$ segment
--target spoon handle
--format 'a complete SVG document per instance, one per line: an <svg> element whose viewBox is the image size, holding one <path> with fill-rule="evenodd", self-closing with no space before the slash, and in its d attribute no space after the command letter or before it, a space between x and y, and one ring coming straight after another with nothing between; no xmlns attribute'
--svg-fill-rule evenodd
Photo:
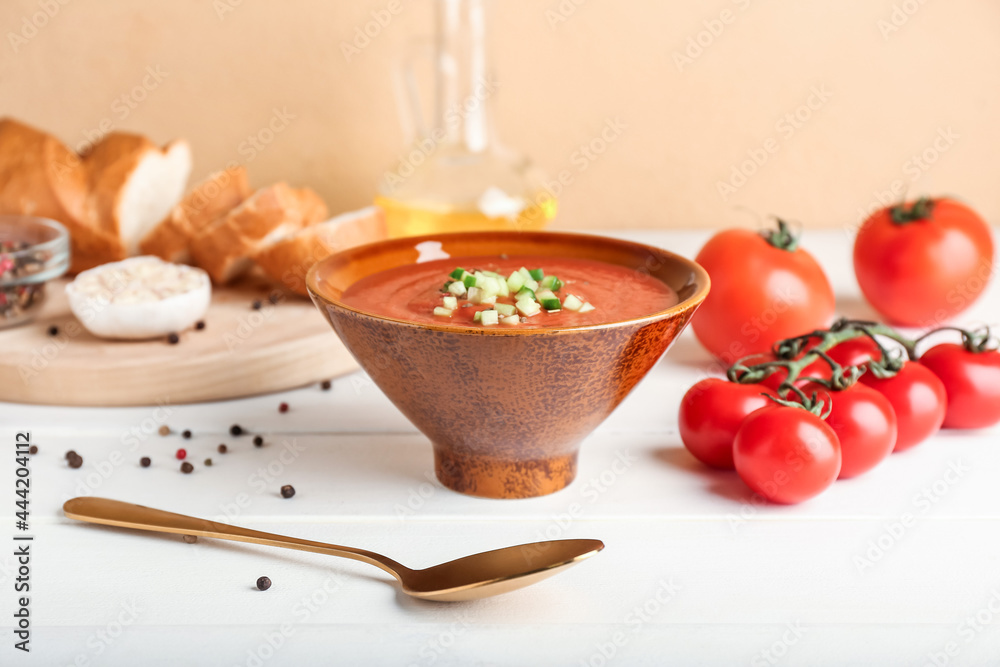
<svg viewBox="0 0 1000 667"><path fill-rule="evenodd" d="M347 558L372 564L388 572L398 579L408 569L391 559L369 551L267 533L119 501L94 497L79 497L68 500L63 507L65 515L69 518L87 522L141 530L199 536L280 547Z"/></svg>

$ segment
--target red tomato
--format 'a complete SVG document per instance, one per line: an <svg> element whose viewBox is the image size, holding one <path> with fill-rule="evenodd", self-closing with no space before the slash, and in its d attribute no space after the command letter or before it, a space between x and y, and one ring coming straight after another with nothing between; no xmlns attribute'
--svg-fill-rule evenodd
<svg viewBox="0 0 1000 667"><path fill-rule="evenodd" d="M759 384L743 385L716 378L710 378L699 382L688 390L681 402L679 414L680 435L685 446L695 458L712 467L724 469L733 469L733 443L737 430L747 415L771 403L762 393L768 391Z"/></svg>
<svg viewBox="0 0 1000 667"><path fill-rule="evenodd" d="M837 477L841 467L841 449L835 433L823 420L801 408L779 406L762 408L748 416L738 431L734 444L734 461L737 472L743 481L758 494L773 502L785 504L795 504L815 496L830 486Z"/></svg>
<svg viewBox="0 0 1000 667"><path fill-rule="evenodd" d="M869 372L861 376L860 381L885 396L894 410L897 420L897 437L894 452L904 451L925 440L936 433L940 429L944 419L947 406L947 397L945 387L939 378L919 362L905 362L902 368L894 377L880 380Z"/></svg>
<svg viewBox="0 0 1000 667"><path fill-rule="evenodd" d="M940 344L931 348L921 356L920 363L930 369L943 383L947 394L947 409L943 424L944 428L969 429L984 428L1000 423L1000 352L992 351L977 353L969 352L960 344Z"/></svg>
<svg viewBox="0 0 1000 667"><path fill-rule="evenodd" d="M828 396L833 408L825 421L837 435L841 445L842 463L839 478L843 479L853 477L868 471L884 459L894 450L897 434L897 419L891 404L882 394L863 384L856 383L843 391L830 391L820 386L815 389L825 401Z"/></svg>
<svg viewBox="0 0 1000 667"><path fill-rule="evenodd" d="M815 259L803 249L786 250L771 244L762 234L742 229L731 229L715 234L701 250L695 260L708 271L713 289L693 318L692 327L697 338L714 355L729 364L744 356L768 351L774 342L828 326L834 315L834 295L829 282Z"/></svg>
<svg viewBox="0 0 1000 667"><path fill-rule="evenodd" d="M827 355L842 366L859 366L873 360L881 360L881 352L877 344L866 335L841 342L829 350Z"/></svg>
<svg viewBox="0 0 1000 667"><path fill-rule="evenodd" d="M882 209L866 220L859 231L854 248L854 268L861 290L874 308L889 320L898 324L916 326L940 324L970 306L985 288L991 275L994 252L990 228L984 220L970 208L958 202L946 199L926 200Z"/></svg>

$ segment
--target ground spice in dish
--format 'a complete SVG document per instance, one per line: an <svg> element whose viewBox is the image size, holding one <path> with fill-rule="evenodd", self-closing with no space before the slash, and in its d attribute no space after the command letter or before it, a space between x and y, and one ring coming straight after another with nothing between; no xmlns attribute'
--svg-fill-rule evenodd
<svg viewBox="0 0 1000 667"><path fill-rule="evenodd" d="M170 428L166 425L161 425L158 430L159 435L164 436L168 436L171 432Z"/></svg>
<svg viewBox="0 0 1000 667"><path fill-rule="evenodd" d="M230 427L230 434L235 437L242 435L243 431L242 427L237 424L235 424Z"/></svg>
<svg viewBox="0 0 1000 667"><path fill-rule="evenodd" d="M167 339L168 343L172 345L179 343L179 337L177 333L173 333L168 334Z"/></svg>
<svg viewBox="0 0 1000 667"><path fill-rule="evenodd" d="M263 446L264 442L262 436L258 435L253 437L253 442L254 446L258 447L258 448Z"/></svg>
<svg viewBox="0 0 1000 667"><path fill-rule="evenodd" d="M4 283L13 282L42 271L49 258L50 253L42 251L20 255L15 255L31 246L25 241L6 241L0 241L0 282ZM44 282L34 284L18 284L7 287L0 288L0 318L13 320L19 317L30 308L36 301L40 301L44 293Z"/></svg>
<svg viewBox="0 0 1000 667"><path fill-rule="evenodd" d="M149 467L151 465L151 461L150 457L142 457L140 460L140 465L145 468L145 467Z"/></svg>
<svg viewBox="0 0 1000 667"><path fill-rule="evenodd" d="M279 408L278 409L279 413L287 413L289 409L289 405L287 403L283 402L279 404Z"/></svg>
<svg viewBox="0 0 1000 667"><path fill-rule="evenodd" d="M293 486L289 485L285 485L280 488L280 493L283 498L290 498L294 496L296 492Z"/></svg>
<svg viewBox="0 0 1000 667"><path fill-rule="evenodd" d="M267 576L262 576L256 581L256 585L259 590L263 591L268 590L271 586L271 581Z"/></svg>
<svg viewBox="0 0 1000 667"><path fill-rule="evenodd" d="M35 445L31 445L29 448L29 454L33 455L38 453L38 447Z"/></svg>
<svg viewBox="0 0 1000 667"><path fill-rule="evenodd" d="M224 454L228 452L228 448L226 444L219 444L217 448L217 450L220 454Z"/></svg>
<svg viewBox="0 0 1000 667"><path fill-rule="evenodd" d="M180 469L182 473L188 474L192 472L194 469L193 465L189 462L185 461L181 465Z"/></svg>
<svg viewBox="0 0 1000 667"><path fill-rule="evenodd" d="M177 450L175 455L178 460L183 460L186 458L187 454L186 450L182 448L181 448Z"/></svg>

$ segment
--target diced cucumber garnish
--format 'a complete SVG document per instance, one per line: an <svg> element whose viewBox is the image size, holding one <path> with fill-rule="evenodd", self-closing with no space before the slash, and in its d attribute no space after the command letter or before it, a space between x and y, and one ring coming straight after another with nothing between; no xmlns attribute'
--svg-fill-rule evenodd
<svg viewBox="0 0 1000 667"><path fill-rule="evenodd" d="M475 304L481 303L484 295L483 290L477 287L470 287L468 291L468 300Z"/></svg>
<svg viewBox="0 0 1000 667"><path fill-rule="evenodd" d="M495 310L505 317L508 317L514 315L516 311L516 306L511 304L499 303L494 306Z"/></svg>
<svg viewBox="0 0 1000 667"><path fill-rule="evenodd" d="M451 317L454 312L450 309L442 307L435 307L433 313L435 316L446 317Z"/></svg>
<svg viewBox="0 0 1000 667"><path fill-rule="evenodd" d="M501 276L495 278L498 284L499 288L498 295L502 297L506 297L510 295L510 290L507 284L506 279Z"/></svg>
<svg viewBox="0 0 1000 667"><path fill-rule="evenodd" d="M486 310L481 312L481 322L484 326L495 325L499 323L499 315L497 311L493 310Z"/></svg>
<svg viewBox="0 0 1000 667"><path fill-rule="evenodd" d="M477 323L481 322L482 315L482 311L477 311L474 315L473 321Z"/></svg>
<svg viewBox="0 0 1000 667"><path fill-rule="evenodd" d="M540 268L529 270L531 278L537 281L542 280L544 276L544 271Z"/></svg>
<svg viewBox="0 0 1000 667"><path fill-rule="evenodd" d="M498 295L500 291L499 282L496 278L485 276L479 276L477 280L476 286L484 291L486 296L493 296Z"/></svg>
<svg viewBox="0 0 1000 667"><path fill-rule="evenodd" d="M576 312L580 310L584 304L579 298L574 295L570 294L564 299L563 303L563 307L568 310Z"/></svg>
<svg viewBox="0 0 1000 667"><path fill-rule="evenodd" d="M521 267L518 271L521 275L524 280L526 281L532 279L531 276L530 272L525 267Z"/></svg>
<svg viewBox="0 0 1000 667"><path fill-rule="evenodd" d="M518 271L514 271L507 280L506 283L510 292L516 293L524 286L524 278Z"/></svg>
<svg viewBox="0 0 1000 667"><path fill-rule="evenodd" d="M552 290L548 289L539 289L535 294L535 298L540 301L544 299L555 298L557 297Z"/></svg>
<svg viewBox="0 0 1000 667"><path fill-rule="evenodd" d="M527 317L530 317L537 314L541 311L541 307L534 301L523 300L519 300L516 305L517 310L523 315Z"/></svg>
<svg viewBox="0 0 1000 667"><path fill-rule="evenodd" d="M520 317L516 315L507 316L502 318L502 324L507 325L518 325L520 322Z"/></svg>
<svg viewBox="0 0 1000 667"><path fill-rule="evenodd" d="M535 292L527 288L523 288L519 291L518 291L515 297L516 300L527 299L535 299Z"/></svg>
<svg viewBox="0 0 1000 667"><path fill-rule="evenodd" d="M462 279L465 286L469 288L473 287L477 285L477 278L472 274L466 273Z"/></svg>
<svg viewBox="0 0 1000 667"><path fill-rule="evenodd" d="M579 311L580 313L584 313L592 311L597 309L593 306L593 305L588 302L583 304Z"/></svg>
<svg viewBox="0 0 1000 667"><path fill-rule="evenodd" d="M450 275L451 278L457 280L461 279L466 272L464 268L458 267L452 271Z"/></svg>
<svg viewBox="0 0 1000 667"><path fill-rule="evenodd" d="M558 290L565 284L554 275L548 275L539 281L540 286L554 291Z"/></svg>
<svg viewBox="0 0 1000 667"><path fill-rule="evenodd" d="M494 305L496 302L498 297L496 295L487 297L485 296L481 299L480 303L487 305Z"/></svg>
<svg viewBox="0 0 1000 667"><path fill-rule="evenodd" d="M530 278L525 281L524 286L533 291L536 291L539 287L538 282Z"/></svg>
<svg viewBox="0 0 1000 667"><path fill-rule="evenodd" d="M558 298L551 297L553 298L541 298L540 303L541 307L551 312L551 311L560 310L561 308L561 304Z"/></svg>
<svg viewBox="0 0 1000 667"><path fill-rule="evenodd" d="M467 291L464 283L460 281L456 281L451 283L448 287L448 291L453 295L457 297L465 295Z"/></svg>
<svg viewBox="0 0 1000 667"><path fill-rule="evenodd" d="M454 310L458 308L458 302L456 296L448 296L443 298L443 307L450 310Z"/></svg>

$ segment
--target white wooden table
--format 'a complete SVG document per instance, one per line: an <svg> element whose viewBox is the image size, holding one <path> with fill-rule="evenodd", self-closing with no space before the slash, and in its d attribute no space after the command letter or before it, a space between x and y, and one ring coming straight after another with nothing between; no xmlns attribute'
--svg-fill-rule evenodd
<svg viewBox="0 0 1000 667"><path fill-rule="evenodd" d="M688 332L617 411L583 446L579 477L569 489L551 496L521 501L476 500L444 489L433 478L430 445L361 373L339 379L327 393L317 387L226 403L121 409L80 409L0 404L5 454L0 459L0 613L1 665L583 665L1000 665L1000 430L944 433L799 507L756 506L736 475L706 470L683 451L676 427L676 408L686 388L705 375L709 358ZM542 539L573 537L600 538L606 551L564 574L513 594L474 603L434 605L397 594L387 574L358 562L206 539L190 545L177 538L79 524L61 517L61 502L82 493L110 497L286 534L368 548L418 568L482 550ZM30 430L40 451L32 460L31 654L16 652L10 627L15 603L13 439L18 430ZM872 315L856 294L846 232L810 232L804 241L827 268L847 315ZM621 233L693 256L708 233ZM996 287L962 321L1000 321L1000 290ZM266 435L265 448L227 434L232 423ZM180 474L172 453L183 445L198 468L193 475ZM192 440L154 434L161 423L194 432ZM62 457L72 447L86 459L82 469L70 470ZM261 574L274 581L266 593L253 588ZM298 489L292 500L277 494L286 482ZM154 459L149 470L137 465L143 454ZM229 443L229 455L215 453L219 442ZM276 409L283 400L292 407L286 415Z"/></svg>

